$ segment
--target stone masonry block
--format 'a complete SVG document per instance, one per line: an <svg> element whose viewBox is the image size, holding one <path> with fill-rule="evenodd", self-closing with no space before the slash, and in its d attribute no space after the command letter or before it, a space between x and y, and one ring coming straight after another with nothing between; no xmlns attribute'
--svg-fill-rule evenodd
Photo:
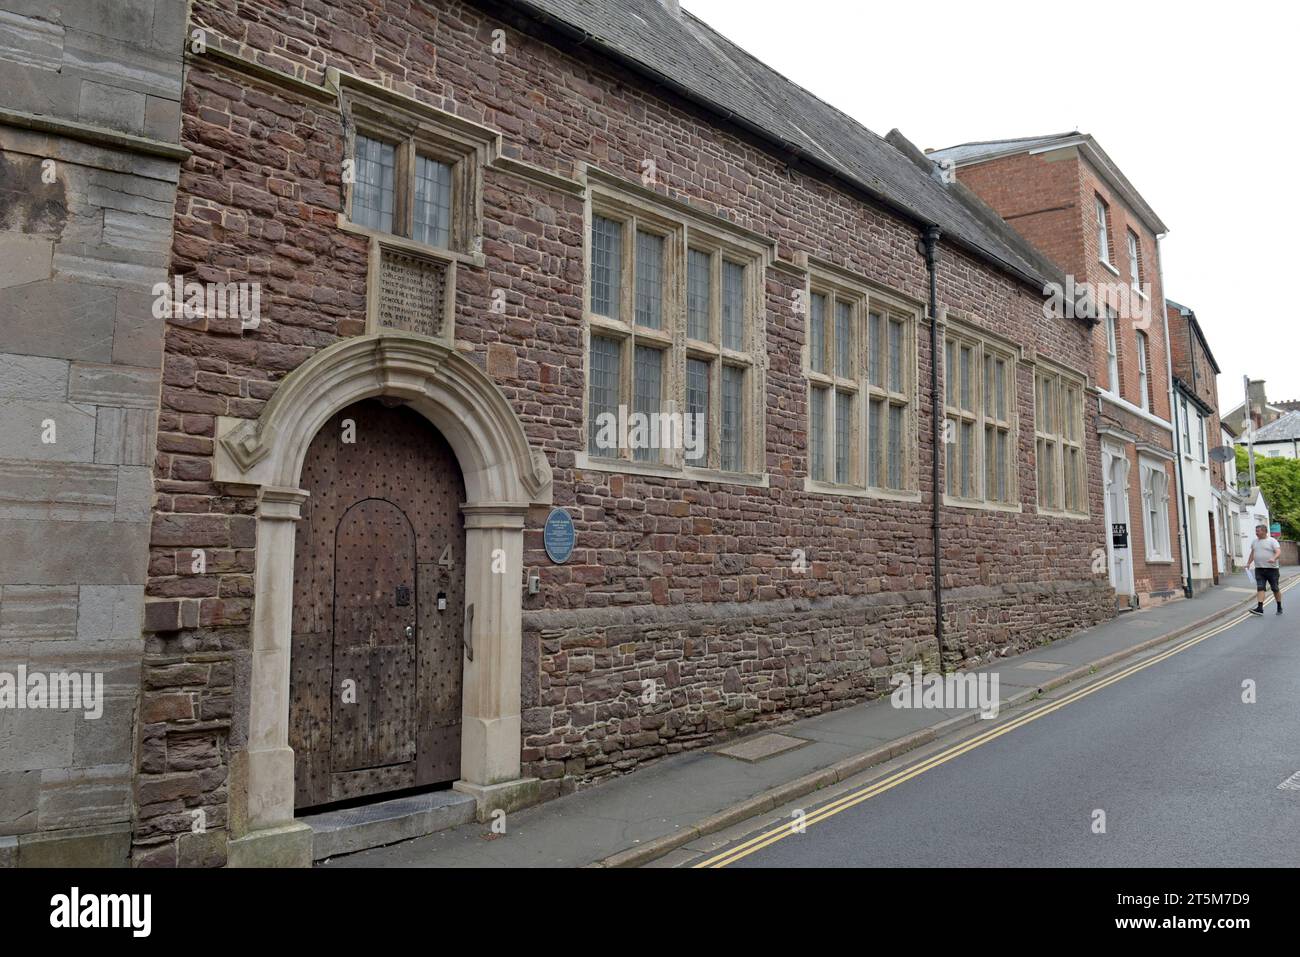
<svg viewBox="0 0 1300 957"><path fill-rule="evenodd" d="M95 416L93 407L69 402L30 401L14 399L0 400L0 459L76 462L92 462L94 453Z"/></svg>
<svg viewBox="0 0 1300 957"><path fill-rule="evenodd" d="M82 585L80 589L79 613L76 629L77 638L84 641L103 640L132 640L140 638L144 601L144 587L138 585L116 586Z"/></svg>
<svg viewBox="0 0 1300 957"><path fill-rule="evenodd" d="M71 281L60 278L0 290L0 350L12 353L106 362L113 358L113 339L118 290L113 288Z"/></svg>
<svg viewBox="0 0 1300 957"><path fill-rule="evenodd" d="M19 399L61 402L66 400L69 365L67 360L25 355L2 355L0 359L0 400Z"/></svg>
<svg viewBox="0 0 1300 957"><path fill-rule="evenodd" d="M118 497L118 470L112 466L54 462L0 461L0 486L4 491L0 498L0 517L29 520L78 521L109 521L113 519Z"/></svg>
<svg viewBox="0 0 1300 957"><path fill-rule="evenodd" d="M131 804L131 776L129 763L85 768L48 768L42 771L38 813L41 830L112 823L129 820Z"/></svg>
<svg viewBox="0 0 1300 957"><path fill-rule="evenodd" d="M147 571L149 526L144 523L110 522L36 522L0 518L0 540L5 546L0 552L0 581L36 584L55 584L72 581L88 584L142 584Z"/></svg>
<svg viewBox="0 0 1300 957"><path fill-rule="evenodd" d="M149 464L152 458L153 426L156 417L152 410L137 408L124 408L101 406L96 410L96 429L95 462L142 466Z"/></svg>
<svg viewBox="0 0 1300 957"><path fill-rule="evenodd" d="M134 135L142 135L144 126L145 94L106 84L83 79L79 107L79 120L84 123L112 128Z"/></svg>
<svg viewBox="0 0 1300 957"><path fill-rule="evenodd" d="M53 242L46 238L15 233L0 233L0 289L21 285L36 281L49 279L52 274L52 260Z"/></svg>
<svg viewBox="0 0 1300 957"><path fill-rule="evenodd" d="M69 383L69 397L71 401L106 406L152 409L157 408L160 376L159 370L115 365L88 364L75 362L70 366Z"/></svg>
<svg viewBox="0 0 1300 957"><path fill-rule="evenodd" d="M62 24L6 11L0 11L0 47L5 59L31 69L47 71L57 71L62 67L65 29Z"/></svg>
<svg viewBox="0 0 1300 957"><path fill-rule="evenodd" d="M73 639L77 632L78 602L78 588L74 585L35 586L17 585L6 585L0 593L0 640L17 641Z"/></svg>

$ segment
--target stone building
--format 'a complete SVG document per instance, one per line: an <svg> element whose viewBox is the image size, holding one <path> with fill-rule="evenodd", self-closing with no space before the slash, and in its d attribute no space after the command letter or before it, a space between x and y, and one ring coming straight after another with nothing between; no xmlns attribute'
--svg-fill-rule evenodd
<svg viewBox="0 0 1300 957"><path fill-rule="evenodd" d="M888 690L888 676L915 663L961 667L1062 637L1114 614L1094 402L1093 319L1044 316L1044 288L1066 278L990 209L896 132L883 139L801 90L670 2L382 0L196 0L191 4L170 273L174 288L164 335L132 801L134 865L309 863L322 808L440 787L440 809L477 816L548 797L756 727L848 705ZM623 429L639 413L692 424L657 445ZM937 646L935 559L941 562L945 639ZM943 545L933 554L930 519L937 494Z"/></svg>
<svg viewBox="0 0 1300 957"><path fill-rule="evenodd" d="M0 110L0 865L125 864L131 844L135 739L143 646L141 632L153 499L153 433L158 414L163 322L154 316L152 288L167 275L180 159L181 44L187 5L179 0L134 0L130 4L5 1L0 12L0 82L5 92Z"/></svg>
<svg viewBox="0 0 1300 957"><path fill-rule="evenodd" d="M1235 460L1216 460L1215 446L1222 446L1217 390L1219 368L1194 311L1171 300L1166 301L1176 405L1175 418L1179 433L1184 508L1181 513L1185 542L1184 562L1189 571L1189 584L1194 592L1219 582L1220 575L1231 569L1231 554L1236 548L1230 525L1230 509L1225 499L1227 488L1224 468L1235 468Z"/></svg>
<svg viewBox="0 0 1300 957"><path fill-rule="evenodd" d="M1074 133L966 144L930 152L930 158L947 169L999 213L1006 221L1068 274L1068 284L1062 295L1064 308L1096 317L1091 351L1096 392L1089 398L1090 419L1095 411L1102 440L1100 474L1103 482L1109 570L1121 608L1164 601L1182 595L1182 550L1180 546L1176 446L1171 411L1173 393L1159 246L1165 225L1092 136Z"/></svg>

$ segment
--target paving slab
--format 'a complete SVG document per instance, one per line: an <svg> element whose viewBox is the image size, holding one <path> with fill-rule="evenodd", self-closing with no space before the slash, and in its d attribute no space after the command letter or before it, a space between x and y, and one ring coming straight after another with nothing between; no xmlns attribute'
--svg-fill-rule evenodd
<svg viewBox="0 0 1300 957"><path fill-rule="evenodd" d="M783 752L797 748L809 743L809 739L793 737L777 733L766 733L745 738L733 744L713 749L713 753L751 763L765 760Z"/></svg>

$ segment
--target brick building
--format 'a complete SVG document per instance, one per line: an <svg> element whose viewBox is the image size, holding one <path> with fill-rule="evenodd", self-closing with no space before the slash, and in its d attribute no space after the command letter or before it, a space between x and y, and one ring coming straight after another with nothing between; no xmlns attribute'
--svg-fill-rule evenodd
<svg viewBox="0 0 1300 957"><path fill-rule="evenodd" d="M388 0L198 0L191 4L171 270L180 291L166 309L132 790L134 865L306 864L313 852L310 811L447 784L478 815L544 798L749 729L847 705L887 691L889 675L916 662L962 667L1064 636L1114 614L1114 592L1098 559L1107 541L1092 354L1099 326L1085 315L1044 319L1044 289L1066 276L896 132L883 140L760 64L674 4ZM609 442L629 413L680 413L699 425L686 443ZM932 399L939 398L945 444L932 482ZM946 639L936 644L934 560L941 561ZM942 552L931 548L931 505L940 509ZM930 321L930 260L938 305Z"/></svg>
<svg viewBox="0 0 1300 957"><path fill-rule="evenodd" d="M1228 508L1225 468L1235 469L1235 461L1216 461L1213 449L1222 445L1217 390L1219 368L1194 311L1171 300L1166 300L1167 317L1176 404L1175 410L1182 470L1184 557L1193 591L1218 583L1220 575L1231 569L1230 552L1235 549Z"/></svg>
<svg viewBox="0 0 1300 957"><path fill-rule="evenodd" d="M1067 133L1047 136L966 144L930 152L930 158L957 177L1069 276L1062 304L1100 319L1093 332L1091 369L1096 388L1088 400L1102 443L1101 478L1104 483L1110 577L1121 605L1158 603L1183 594L1178 519L1177 459L1171 412L1171 375L1159 246L1166 227L1126 177L1089 134Z"/></svg>

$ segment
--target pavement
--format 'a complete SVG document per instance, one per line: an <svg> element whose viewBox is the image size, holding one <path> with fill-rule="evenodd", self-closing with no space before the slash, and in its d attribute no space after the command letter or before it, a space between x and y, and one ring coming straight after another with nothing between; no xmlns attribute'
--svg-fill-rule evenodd
<svg viewBox="0 0 1300 957"><path fill-rule="evenodd" d="M802 802L811 807L875 774L941 749L964 734L980 734L991 726L975 709L898 709L886 698L763 729L741 742L743 759L718 753L735 748L737 742L665 758L633 773L508 816L505 834L493 833L488 824L468 824L409 841L335 858L319 867L499 867L681 866L706 857ZM974 672L999 676L1001 711L993 723L1015 721L1019 713L1065 686L1161 653L1165 644L1202 630L1254 604L1254 591L1240 571L1192 599L1126 613L1109 622L1019 656L1004 658ZM923 826L930 829L948 813L952 827L967 830L971 808L965 801L959 806L929 807ZM1300 590L1295 590L1290 614L1272 623L1273 607L1268 607L1267 627L1295 634L1300 622ZM1109 720L1129 721L1128 713L1093 702ZM1300 569L1283 569L1283 587L1300 577ZM748 863L779 861L774 851L764 851ZM836 828L848 827L854 817L839 813ZM923 822L898 819L913 834ZM1152 728L1169 715L1144 715ZM1105 740L1114 739L1115 729L1096 728ZM980 813L1001 810L995 801ZM832 834L831 821L817 827ZM1001 780L996 773L987 780L990 786ZM774 733L792 741L763 738ZM1245 625L1261 623L1248 615ZM1040 745L1050 755L1053 744Z"/></svg>

